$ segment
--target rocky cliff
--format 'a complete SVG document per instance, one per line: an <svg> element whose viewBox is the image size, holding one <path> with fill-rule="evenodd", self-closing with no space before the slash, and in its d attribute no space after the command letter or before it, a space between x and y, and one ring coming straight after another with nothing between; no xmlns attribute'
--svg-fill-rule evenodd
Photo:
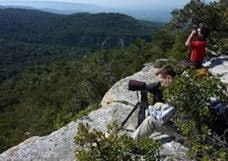
<svg viewBox="0 0 228 161"><path fill-rule="evenodd" d="M9 149L0 155L0 161L68 161L72 161L77 160L74 153L78 146L74 143L74 138L77 133L77 127L80 122L86 123L92 128L100 130L106 132L106 125L114 121L121 123L126 118L129 113L133 108L138 99L136 92L128 91L127 85L130 79L135 79L144 81L148 83L155 80L155 73L157 69L151 64L147 64L142 70L135 74L131 76L125 78L116 83L105 95L101 103L102 107L99 109L90 113L89 115L81 118L70 123L66 126L54 132L47 136L42 137L36 136L30 138L26 140L22 143L16 146ZM167 160L169 159L174 160L187 160L186 156L187 148L178 143L171 140L171 141L163 143L161 150L161 160ZM209 66L210 70L214 75L221 76L224 83L228 82L227 79L228 61L228 57L221 57L209 62L205 65ZM126 124L125 128L128 129L134 130L137 120L136 111ZM155 136L160 139L167 137L159 134Z"/></svg>

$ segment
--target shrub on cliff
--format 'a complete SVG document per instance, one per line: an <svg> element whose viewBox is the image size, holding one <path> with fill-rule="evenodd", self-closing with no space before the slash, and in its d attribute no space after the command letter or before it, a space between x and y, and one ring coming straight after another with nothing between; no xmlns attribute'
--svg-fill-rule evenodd
<svg viewBox="0 0 228 161"><path fill-rule="evenodd" d="M80 161L117 161L115 160L122 161L138 161L144 159L147 161L154 161L159 159L159 144L151 139L147 139L137 142L133 140L133 139L126 135L117 135L115 126L109 126L109 136L107 136L103 133L96 130L89 130L89 127L83 124L79 124L78 132L75 138L75 142L81 147L76 150L76 158Z"/></svg>

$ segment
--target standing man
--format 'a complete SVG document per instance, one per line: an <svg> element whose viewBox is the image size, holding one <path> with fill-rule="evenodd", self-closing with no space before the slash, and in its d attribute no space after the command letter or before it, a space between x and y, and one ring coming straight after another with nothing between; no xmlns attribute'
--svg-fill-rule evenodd
<svg viewBox="0 0 228 161"><path fill-rule="evenodd" d="M206 40L209 34L208 30L204 27L201 27L197 29L193 29L191 33L185 43L185 47L186 46L190 48L190 64L194 66L197 69L201 68L202 66L203 61L205 56L207 43Z"/></svg>

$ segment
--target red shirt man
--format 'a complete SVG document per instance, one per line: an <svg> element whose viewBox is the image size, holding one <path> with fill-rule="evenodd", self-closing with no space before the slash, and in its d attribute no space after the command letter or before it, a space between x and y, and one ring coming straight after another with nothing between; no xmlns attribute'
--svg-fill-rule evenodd
<svg viewBox="0 0 228 161"><path fill-rule="evenodd" d="M202 63L205 55L207 43L205 41L201 41L197 40L195 41L191 41L190 44L191 52L190 61L195 62L197 62Z"/></svg>
<svg viewBox="0 0 228 161"><path fill-rule="evenodd" d="M193 64L195 68L200 68L202 67L202 63L205 56L207 43L206 44L206 39L209 33L206 28L198 28L197 30L193 30L189 36L186 42L185 43L186 46L190 47L191 52L190 59L191 64Z"/></svg>

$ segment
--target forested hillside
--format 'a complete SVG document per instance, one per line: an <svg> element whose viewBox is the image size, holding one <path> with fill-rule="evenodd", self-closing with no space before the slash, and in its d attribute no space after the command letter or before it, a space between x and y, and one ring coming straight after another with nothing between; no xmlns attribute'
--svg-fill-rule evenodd
<svg viewBox="0 0 228 161"><path fill-rule="evenodd" d="M56 129L61 127L70 121L75 119L81 111L100 107L99 103L105 92L117 81L141 69L144 63L150 62L160 58L171 58L174 63L179 60L186 58L189 50L184 46L184 42L191 30L193 24L203 23L210 28L211 34L208 42L211 49L225 53L227 52L227 34L226 30L228 24L226 2L212 3L205 6L192 1L182 9L173 11L173 20L164 28L151 35L162 24L152 24L147 22L139 21L127 16L119 14L93 14L84 13L67 16L46 13L38 11L10 9L0 9L0 46L0 61L1 79L6 81L0 82L0 151L3 151L10 147L19 143L30 136L39 135L45 135ZM14 79L8 79L13 77L19 72L23 72ZM145 40L152 40L150 43ZM125 45L116 45L120 43ZM189 143L190 147L194 146ZM137 38L145 38L144 40ZM196 10L197 7L201 9ZM80 56L74 56L80 54Z"/></svg>
<svg viewBox="0 0 228 161"><path fill-rule="evenodd" d="M68 16L64 15L53 14L36 10L26 9L0 9L0 81L15 77L26 68L33 65L47 64L62 59L70 59L73 57L85 54L89 51L103 48L127 47L129 43L139 38L141 38L147 41L151 40L154 32L159 29L162 25L161 23L155 23L144 21L140 21L126 15L115 13L103 13L97 14L81 13L69 15Z"/></svg>
<svg viewBox="0 0 228 161"><path fill-rule="evenodd" d="M149 40L151 40L152 33L158 29L162 25L160 23L144 22L140 21L126 15L115 13L104 13L94 14L84 13L80 13L69 15L62 15L49 13L36 10L22 9L0 9L0 37L9 40L15 40L32 43L39 43L52 45L71 46L75 46L95 48L108 47L117 47L123 45L127 45L136 38L143 38Z"/></svg>

